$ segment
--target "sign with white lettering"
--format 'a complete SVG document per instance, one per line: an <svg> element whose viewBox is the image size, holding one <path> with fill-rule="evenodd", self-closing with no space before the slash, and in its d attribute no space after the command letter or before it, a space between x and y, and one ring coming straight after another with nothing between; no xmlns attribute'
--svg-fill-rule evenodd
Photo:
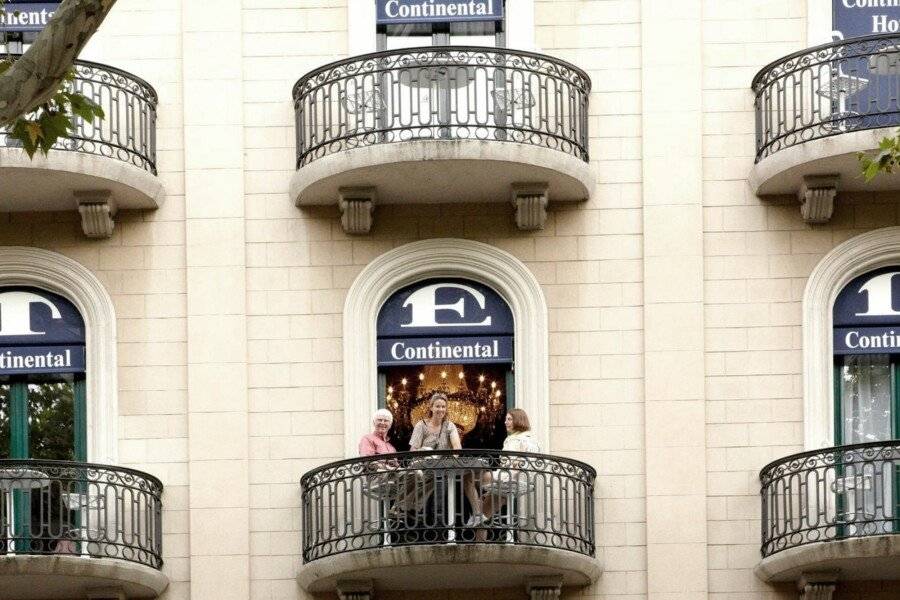
<svg viewBox="0 0 900 600"><path fill-rule="evenodd" d="M512 362L514 325L511 309L498 293L483 284L465 280L448 279L423 281L399 290L386 301L379 312L377 323L378 365L498 363Z"/></svg>
<svg viewBox="0 0 900 600"><path fill-rule="evenodd" d="M378 24L391 24L441 22L476 21L490 21L503 20L503 0L377 0L377 16L376 20Z"/></svg>
<svg viewBox="0 0 900 600"><path fill-rule="evenodd" d="M35 288L23 287L2 287L0 291L0 375L35 372L84 372L85 325L77 309L70 301L59 295Z"/></svg>
<svg viewBox="0 0 900 600"><path fill-rule="evenodd" d="M878 269L855 278L842 289L837 298L833 307L834 341L834 354L863 354L900 352L900 267L892 266Z"/></svg>
<svg viewBox="0 0 900 600"><path fill-rule="evenodd" d="M844 39L882 33L900 33L900 0L833 0L833 28Z"/></svg>
<svg viewBox="0 0 900 600"><path fill-rule="evenodd" d="M0 9L0 32L37 32L42 30L47 24L59 6L59 2L49 3L43 2L39 3L31 2L7 2Z"/></svg>

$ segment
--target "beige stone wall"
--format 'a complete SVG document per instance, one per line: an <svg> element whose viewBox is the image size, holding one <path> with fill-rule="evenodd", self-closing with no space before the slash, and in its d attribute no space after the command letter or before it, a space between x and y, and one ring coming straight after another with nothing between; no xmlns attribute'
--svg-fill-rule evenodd
<svg viewBox="0 0 900 600"><path fill-rule="evenodd" d="M164 524L166 571L173 580L165 599L209 598L298 599L306 597L293 580L300 562L299 478L308 468L343 457L343 419L369 419L343 413L341 316L345 294L357 273L377 255L415 239L455 237L484 241L512 253L531 269L548 299L550 331L550 451L586 461L597 468L597 538L605 572L597 586L564 595L612 600L662 599L771 600L796 597L792 588L763 585L751 572L759 557L759 468L803 447L800 302L807 275L826 252L855 233L900 222L894 197L841 196L831 225L805 226L793 198L761 201L750 193L746 179L754 157L751 77L765 62L806 45L805 0L751 3L739 0L692 1L682 30L641 21L656 0L536 0L536 43L543 51L573 62L591 74L590 151L599 182L590 203L552 208L543 232L518 232L509 205L379 206L372 234L355 238L342 233L336 208L297 209L286 194L295 163L291 86L304 72L347 54L348 0L248 0L226 3L207 24L188 2L121 0L84 57L119 66L148 80L160 94L158 157L167 200L157 212L120 214L111 240L86 241L74 213L0 214L0 244L44 247L72 257L96 273L113 297L118 317L119 389L119 461L159 475L166 485ZM685 240L678 255L701 266L689 295L671 298L655 288L645 307L645 279L677 285L665 268L644 263L649 250ZM667 86L664 71L643 72L668 45L646 37L672 35L671 46L692 51L698 85ZM697 373L705 384L699 394L667 397L665 361L681 352L696 353L702 360L671 364L673 382ZM206 340L202 325L228 322L240 348L223 364L203 360L223 340ZM652 457L684 456L686 469L697 468L706 493L677 488L679 475ZM888 598L888 583L842 586L840 598ZM674 117L658 99L668 89L680 89L697 103ZM686 342L670 324L696 315L704 335ZM691 530L673 530L690 544L666 546L672 515L690 517ZM488 594L441 592L428 597L443 600L477 597L519 598L519 590ZM199 44L226 43L228 63L213 77L217 56ZM673 560L688 551L699 571L688 577ZM644 318L653 318L653 357L648 357ZM683 445L666 431L683 426L692 438ZM228 502L216 503L213 485L227 488ZM645 389L665 391L645 407ZM665 158L685 158L675 173ZM219 396L229 401L227 410L213 410ZM227 132L214 127L217 115L227 120ZM381 596L405 600L422 596L398 593ZM688 134L673 123L698 124ZM654 554L648 558L648 521ZM226 425L210 431L210 418ZM680 35L700 36L675 45Z"/></svg>

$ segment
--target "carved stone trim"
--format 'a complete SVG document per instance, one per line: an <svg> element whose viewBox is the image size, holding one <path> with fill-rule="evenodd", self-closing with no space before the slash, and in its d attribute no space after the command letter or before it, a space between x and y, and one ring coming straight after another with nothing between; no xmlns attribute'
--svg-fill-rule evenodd
<svg viewBox="0 0 900 600"><path fill-rule="evenodd" d="M374 597L374 588L371 580L338 580L336 583L336 589L339 600L372 600Z"/></svg>
<svg viewBox="0 0 900 600"><path fill-rule="evenodd" d="M89 401L87 419L88 461L115 464L117 457L117 405L116 317L111 298L102 283L86 268L72 259L51 251L29 247L0 246L0 285L29 285L59 294L73 302L86 324L86 390Z"/></svg>
<svg viewBox="0 0 900 600"><path fill-rule="evenodd" d="M345 232L351 234L367 234L371 229L374 218L373 214L377 196L376 187L346 187L339 189L339 198L338 205L342 214L341 221L342 227Z"/></svg>
<svg viewBox="0 0 900 600"><path fill-rule="evenodd" d="M817 572L803 573L798 583L798 588L800 592L799 600L831 600L836 587L835 583L839 574L835 571L827 571L825 572Z"/></svg>
<svg viewBox="0 0 900 600"><path fill-rule="evenodd" d="M808 223L825 223L829 221L833 213L834 201L837 191L836 187L839 179L839 175L818 175L814 176L805 176L798 192L798 199L801 203L800 210L802 218Z"/></svg>
<svg viewBox="0 0 900 600"><path fill-rule="evenodd" d="M514 183L511 187L511 199L516 211L515 219L517 227L521 230L540 230L544 228L546 221L548 200L547 191L548 183Z"/></svg>
<svg viewBox="0 0 900 600"><path fill-rule="evenodd" d="M89 190L74 192L79 212L81 216L83 231L88 238L107 238L111 236L114 228L114 222L112 218L116 212L116 208L111 198L111 192L107 190Z"/></svg>
<svg viewBox="0 0 900 600"><path fill-rule="evenodd" d="M562 580L562 576L548 576L544 577L537 577L529 578L526 583L526 590L529 596L530 600L556 600L560 598L561 594Z"/></svg>

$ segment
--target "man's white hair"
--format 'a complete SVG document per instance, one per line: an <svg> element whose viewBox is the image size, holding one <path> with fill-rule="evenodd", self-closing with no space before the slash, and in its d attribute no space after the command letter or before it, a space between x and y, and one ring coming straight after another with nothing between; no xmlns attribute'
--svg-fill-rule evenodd
<svg viewBox="0 0 900 600"><path fill-rule="evenodd" d="M380 408L374 412L372 419L373 423L377 418L381 417L385 417L391 422L393 422L393 415L389 410L384 408Z"/></svg>

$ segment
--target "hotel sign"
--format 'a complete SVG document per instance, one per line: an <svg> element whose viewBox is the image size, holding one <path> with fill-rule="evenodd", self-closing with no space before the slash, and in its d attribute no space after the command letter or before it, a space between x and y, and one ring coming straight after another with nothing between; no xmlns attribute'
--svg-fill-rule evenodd
<svg viewBox="0 0 900 600"><path fill-rule="evenodd" d="M482 284L465 280L448 279L423 281L399 290L386 301L379 312L377 324L377 353L379 366L438 364L508 363L513 361L513 318L507 303L492 289Z"/></svg>
<svg viewBox="0 0 900 600"><path fill-rule="evenodd" d="M900 32L900 0L832 0L833 14L833 29L840 34L842 39L846 39L868 35Z"/></svg>
<svg viewBox="0 0 900 600"><path fill-rule="evenodd" d="M384 24L425 23L432 22L478 21L503 20L503 0L377 0L377 24Z"/></svg>
<svg viewBox="0 0 900 600"><path fill-rule="evenodd" d="M900 267L886 267L868 273L852 280L840 293L836 299L833 311L833 341L835 354L867 354L900 353Z"/></svg>
<svg viewBox="0 0 900 600"><path fill-rule="evenodd" d="M0 9L0 32L39 32L46 26L58 7L60 3L7 2Z"/></svg>
<svg viewBox="0 0 900 600"><path fill-rule="evenodd" d="M85 329L83 320L76 307L69 301L61 296L40 289L24 287L0 287L0 375L31 373L64 373L83 372L85 368Z"/></svg>

